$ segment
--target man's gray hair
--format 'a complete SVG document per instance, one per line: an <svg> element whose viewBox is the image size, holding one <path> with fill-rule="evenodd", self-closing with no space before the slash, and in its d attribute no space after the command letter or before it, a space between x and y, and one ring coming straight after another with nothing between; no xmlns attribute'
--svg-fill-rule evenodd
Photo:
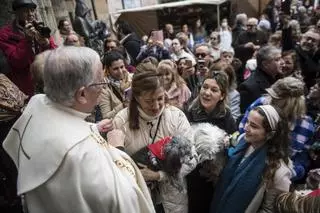
<svg viewBox="0 0 320 213"><path fill-rule="evenodd" d="M244 13L239 13L241 14L237 14L235 20L236 24L240 24L244 25L246 20L247 20L247 15Z"/></svg>
<svg viewBox="0 0 320 213"><path fill-rule="evenodd" d="M281 55L281 50L273 46L269 45L268 45L266 46L265 46L260 49L259 50L256 56L257 62L257 67L261 69L262 67L262 62L268 60L272 59L275 56L273 55L280 53Z"/></svg>
<svg viewBox="0 0 320 213"><path fill-rule="evenodd" d="M77 90L83 86L87 86L93 82L96 75L94 72L94 66L99 60L99 55L93 50L89 48L85 47L74 47L71 46L67 47L61 47L51 51L48 56L45 63L44 68L44 91L47 96L53 101L67 106L71 106L74 102L74 96Z"/></svg>
<svg viewBox="0 0 320 213"><path fill-rule="evenodd" d="M200 44L196 44L194 47L194 54L199 47L203 47L203 46L208 48L208 55L211 55L212 51L210 50L212 49L210 44L206 43L198 43Z"/></svg>

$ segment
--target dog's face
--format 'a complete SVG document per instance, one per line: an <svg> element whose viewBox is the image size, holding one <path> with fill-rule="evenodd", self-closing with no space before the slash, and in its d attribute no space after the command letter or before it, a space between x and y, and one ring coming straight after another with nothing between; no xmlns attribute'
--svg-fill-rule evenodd
<svg viewBox="0 0 320 213"><path fill-rule="evenodd" d="M182 136L177 136L173 137L171 142L165 145L164 149L165 161L166 161L168 166L165 168L176 173L180 170L182 165L184 164L188 164L189 162L193 160L194 156L196 156L196 153L195 149L190 141L186 137Z"/></svg>

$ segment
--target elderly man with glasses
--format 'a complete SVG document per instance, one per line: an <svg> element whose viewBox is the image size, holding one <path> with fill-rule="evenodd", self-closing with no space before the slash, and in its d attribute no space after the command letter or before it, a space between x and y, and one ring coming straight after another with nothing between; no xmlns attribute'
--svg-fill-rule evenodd
<svg viewBox="0 0 320 213"><path fill-rule="evenodd" d="M140 212L145 213L154 212L152 201L144 180L138 168L127 154L109 144L123 143L124 135L120 130L112 130L112 124L110 120L97 124L89 123L84 120L93 109L103 88L106 84L102 67L99 56L94 50L84 47L61 47L50 52L46 58L44 77L45 94L40 94L33 96L21 116L14 125L4 142L3 146L14 162L18 169L18 195L23 195L24 203L27 212L38 213L67 213L71 212L84 213L119 213ZM107 132L108 142L100 136L99 131Z"/></svg>
<svg viewBox="0 0 320 213"><path fill-rule="evenodd" d="M283 40L283 50L290 50L294 49L296 51L304 80L308 89L313 86L316 82L316 78L320 78L320 51L319 47L320 41L320 32L315 29L311 29L304 33L301 37L299 43L294 42L293 37L293 32L291 27L287 23L284 27L282 31ZM320 25L320 22L316 23Z"/></svg>

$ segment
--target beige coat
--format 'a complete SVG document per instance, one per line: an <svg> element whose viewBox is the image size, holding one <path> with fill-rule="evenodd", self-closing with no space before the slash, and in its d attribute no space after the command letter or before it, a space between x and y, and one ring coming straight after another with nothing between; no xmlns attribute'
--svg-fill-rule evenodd
<svg viewBox="0 0 320 213"><path fill-rule="evenodd" d="M30 213L69 213L73 212L80 213L128 213L135 212L154 213L154 208L147 187L139 170L128 155L109 145L99 134L95 125L83 120L88 115L52 102L44 95L36 95L31 100L20 118L9 133L3 144L4 148L13 160L18 168L18 181L17 186L19 195L25 194L26 205Z"/></svg>
<svg viewBox="0 0 320 213"><path fill-rule="evenodd" d="M290 180L293 175L293 166L291 160L288 166L282 160L281 162L281 166L276 171L274 176L274 180L273 184L271 188L266 189L266 187L263 183L260 188L246 210L245 213L271 213L275 212L274 207L277 196L282 192L289 192L290 187L291 183L291 180Z"/></svg>
<svg viewBox="0 0 320 213"><path fill-rule="evenodd" d="M153 140L149 136L155 134L159 117L152 118L148 116L140 111L139 124L141 129L133 131L129 129L128 116L128 109L126 108L121 111L115 116L114 121L115 128L121 129L125 134L125 151L130 155L131 155L150 144ZM166 136L173 136L178 134L187 133L190 129L190 125L184 113L179 109L173 106L168 105L163 109L158 131L156 135L155 141ZM182 184L186 187L181 191L180 191L173 187L170 183L166 181L166 175L164 172L160 171L162 178L159 186L160 194L160 199L164 207L165 213L186 213L188 209L188 202L186 186L186 179ZM188 165L184 165L181 170L181 174L183 177L191 171L196 165L192 168ZM149 125L151 121L152 125Z"/></svg>
<svg viewBox="0 0 320 213"><path fill-rule="evenodd" d="M100 97L99 104L101 111L103 119L107 119L106 118L110 119L114 118L114 117L118 112L124 108L122 101L117 97L109 87L108 87L104 89L103 89L101 94Z"/></svg>
<svg viewBox="0 0 320 213"><path fill-rule="evenodd" d="M155 135L158 118L148 118L147 116L139 117L140 129L138 130L133 130L129 129L128 114L128 108L125 108L118 113L113 120L115 128L120 129L125 133L125 150L130 156L142 148L148 145L152 142L152 138L150 138L150 134ZM184 113L179 109L173 106L166 106L162 113L161 120L159 125L159 129L156 135L155 141L156 141L166 136L178 135L176 134L188 132L190 125ZM152 124L151 126L150 121Z"/></svg>

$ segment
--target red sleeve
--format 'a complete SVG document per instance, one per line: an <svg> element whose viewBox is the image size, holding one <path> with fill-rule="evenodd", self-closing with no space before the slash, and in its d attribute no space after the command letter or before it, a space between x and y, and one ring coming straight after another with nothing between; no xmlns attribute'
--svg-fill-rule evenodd
<svg viewBox="0 0 320 213"><path fill-rule="evenodd" d="M315 190L309 194L308 195L313 197L317 197L320 196L320 189L316 189L318 190Z"/></svg>
<svg viewBox="0 0 320 213"><path fill-rule="evenodd" d="M7 58L8 63L12 66L10 67L18 68L18 70L22 70L30 65L33 60L34 56L34 54L32 48L32 44L25 38L20 35L14 34L9 27L0 30L0 49L3 51Z"/></svg>
<svg viewBox="0 0 320 213"><path fill-rule="evenodd" d="M54 49L58 47L54 42L54 40L52 36L49 38L50 45L49 43L49 49Z"/></svg>

